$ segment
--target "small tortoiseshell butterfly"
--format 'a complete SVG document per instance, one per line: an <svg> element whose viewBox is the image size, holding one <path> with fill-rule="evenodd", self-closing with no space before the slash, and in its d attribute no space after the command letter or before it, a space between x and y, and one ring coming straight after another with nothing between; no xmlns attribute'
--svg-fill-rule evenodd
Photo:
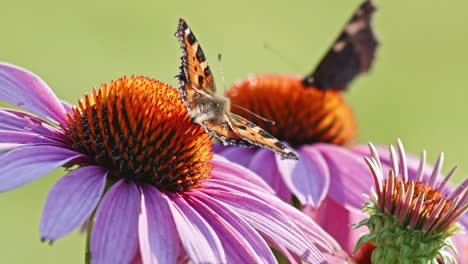
<svg viewBox="0 0 468 264"><path fill-rule="evenodd" d="M315 87L322 90L334 89L345 90L350 82L359 74L366 72L370 69L378 44L378 42L372 30L371 23L372 15L376 9L370 0L365 0L359 7L345 26L345 27L314 71L303 79L303 83L305 87Z"/></svg>
<svg viewBox="0 0 468 264"><path fill-rule="evenodd" d="M180 43L183 52L182 63L180 68L181 72L177 77L181 85L179 89L192 121L204 127L206 131L218 139L226 145L247 146L245 147L256 146L269 149L277 153L284 159L298 159L296 155L277 139L270 134L253 123L240 116L230 113L230 102L228 98L216 95L216 88L213 76L201 47L191 30L183 19L179 19L178 30L177 28L176 36Z"/></svg>

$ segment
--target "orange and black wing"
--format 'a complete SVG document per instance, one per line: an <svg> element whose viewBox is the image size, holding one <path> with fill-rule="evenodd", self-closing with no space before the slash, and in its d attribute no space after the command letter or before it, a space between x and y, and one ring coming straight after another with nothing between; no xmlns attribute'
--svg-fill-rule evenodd
<svg viewBox="0 0 468 264"><path fill-rule="evenodd" d="M183 54L181 58L182 62L180 69L180 73L177 77L181 85L180 89L182 96L182 98L188 107L193 108L195 105L194 97L204 95L209 96L215 93L216 89L213 76L203 51L191 29L189 28L187 24L183 19L179 19L178 27L176 32L176 36L179 41Z"/></svg>
<svg viewBox="0 0 468 264"><path fill-rule="evenodd" d="M224 145L232 145L244 147L253 147L254 145L249 143L248 141L244 140L237 135L231 128L227 120L224 120L221 124L210 121L204 121L203 126L209 134L220 140Z"/></svg>
<svg viewBox="0 0 468 264"><path fill-rule="evenodd" d="M260 147L265 148L277 153L284 159L292 159L297 161L298 157L282 143L272 135L255 124L240 116L234 114L230 114L226 117L229 121L229 124L233 131L242 139L253 145Z"/></svg>
<svg viewBox="0 0 468 264"><path fill-rule="evenodd" d="M314 72L304 78L303 83L305 87L315 87L324 90L332 89L345 90L350 82L359 74L366 72L370 69L373 61L378 44L377 40L371 26L371 18L375 10L374 6L370 0L366 0L356 11L332 46L316 68Z"/></svg>

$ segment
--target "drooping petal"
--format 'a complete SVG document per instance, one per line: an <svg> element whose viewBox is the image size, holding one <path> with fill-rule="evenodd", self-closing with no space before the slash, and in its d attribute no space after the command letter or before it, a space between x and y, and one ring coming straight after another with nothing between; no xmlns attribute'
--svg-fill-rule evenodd
<svg viewBox="0 0 468 264"><path fill-rule="evenodd" d="M140 213L141 197L138 187L133 183L120 180L109 189L100 203L96 212L92 228L90 244L92 263L108 264L119 263L129 263L136 254L138 246L138 218Z"/></svg>
<svg viewBox="0 0 468 264"><path fill-rule="evenodd" d="M330 235L337 241L346 252L353 252L356 242L359 238L360 234L364 233L367 229L366 227L361 227L355 230L351 224L356 223L364 219L365 215L361 213L357 213L353 211L348 210L338 203L331 199L326 199L319 208L314 208L310 206L304 208L303 212L308 215L326 231Z"/></svg>
<svg viewBox="0 0 468 264"><path fill-rule="evenodd" d="M0 130L22 132L35 134L54 139L58 141L65 142L65 138L60 130L46 123L42 120L34 116L27 113L15 110L9 109L0 109Z"/></svg>
<svg viewBox="0 0 468 264"><path fill-rule="evenodd" d="M302 205L312 205L317 208L325 198L328 192L330 183L330 176L326 161L324 159L320 153L311 146L305 146L297 151L299 155L299 161L284 160L280 160L277 156L276 161L280 172L289 188L298 199Z"/></svg>
<svg viewBox="0 0 468 264"><path fill-rule="evenodd" d="M212 178L222 178L222 180L233 183L246 184L259 191L265 192L274 193L273 189L261 178L257 175L251 171L242 166L232 162L218 155L214 155L212 165L213 163L213 169L212 173L214 177Z"/></svg>
<svg viewBox="0 0 468 264"><path fill-rule="evenodd" d="M264 194L270 196L275 194L270 188L266 189L262 188L262 186L253 183L246 179L242 179L235 177L226 173L212 170L212 175L214 176L203 181L203 186L210 188L214 190L225 190L227 186L230 191L240 194L247 194L256 197L260 194ZM258 178L261 180L258 176L252 173L252 177ZM264 181L263 185L267 185Z"/></svg>
<svg viewBox="0 0 468 264"><path fill-rule="evenodd" d="M244 218L249 224L270 240L274 240L281 244L305 260L314 263L320 263L325 261L324 257L319 251L312 241L304 235L293 222L280 211L276 209L277 203L282 204L286 204L279 199L271 196L269 203L275 203L273 205L252 197L245 195L241 195L231 192L218 191L214 192L205 190L214 197L223 202L233 211Z"/></svg>
<svg viewBox="0 0 468 264"><path fill-rule="evenodd" d="M207 222L180 196L173 194L167 194L172 202L173 203L169 203L171 210L178 232L181 241L187 254L192 262L196 264L201 263L226 263L226 256L219 238L215 232Z"/></svg>
<svg viewBox="0 0 468 264"><path fill-rule="evenodd" d="M26 146L5 152L0 153L0 192L9 190L21 186L47 174L71 162L76 162L87 159L81 154L71 150L53 146Z"/></svg>
<svg viewBox="0 0 468 264"><path fill-rule="evenodd" d="M289 250L285 247L277 242L278 241L268 240L268 244L272 247L274 248L282 254L284 258L286 258L289 262L291 264L301 264L303 263L299 256L296 255Z"/></svg>
<svg viewBox="0 0 468 264"><path fill-rule="evenodd" d="M220 151L216 152L229 160L246 167L248 166L252 157L255 153L254 149L243 148L239 147L234 147L230 146L232 147L228 147L216 148Z"/></svg>
<svg viewBox="0 0 468 264"><path fill-rule="evenodd" d="M256 230L246 223L234 213L209 195L205 194L202 190L192 192L190 201L198 203L197 208L203 208L208 214L212 214L210 223L211 223L213 227L213 223L220 220L225 221L224 225L221 225L221 229L215 228L218 234L223 233L228 234L219 237L223 239L223 244L229 262L236 263L246 262L247 263L274 263L276 262L275 258L264 239L260 236ZM234 255L243 257L238 260L230 259L228 253L234 250L238 254ZM235 243L229 243L230 249L226 248L228 243L225 242L228 239ZM226 231L222 232L225 227ZM205 219L207 219L206 213L205 215Z"/></svg>
<svg viewBox="0 0 468 264"><path fill-rule="evenodd" d="M168 202L170 202L166 196L158 190L151 186L141 187L142 194L142 212L139 218L139 234L140 250L143 263L151 264L160 263L176 263L177 259L179 240L176 227L172 217Z"/></svg>
<svg viewBox="0 0 468 264"><path fill-rule="evenodd" d="M54 121L59 124L64 124L66 121L65 114L65 110L60 101L44 81L34 74L24 69L8 64L0 63L0 100L4 101Z"/></svg>
<svg viewBox="0 0 468 264"><path fill-rule="evenodd" d="M57 142L56 140L39 135L31 133L8 131L0 130L0 151L3 150L9 149L9 146L14 145L19 146L29 144L35 144L54 145L59 147L66 148L67 146L61 142Z"/></svg>
<svg viewBox="0 0 468 264"><path fill-rule="evenodd" d="M226 263L256 263L259 261L255 257L255 252L251 247L233 227L223 219L216 215L213 211L208 208L202 203L191 203L192 198L188 198L187 201L190 204L195 205L198 213L208 222L215 232L219 235L226 257Z"/></svg>
<svg viewBox="0 0 468 264"><path fill-rule="evenodd" d="M330 172L330 185L329 196L336 201L342 204L347 208L354 211L359 212L362 206L366 200L363 194L370 194L370 190L373 185L373 179L362 157L344 148L328 144L317 144L313 146L319 150L327 162Z"/></svg>
<svg viewBox="0 0 468 264"><path fill-rule="evenodd" d="M336 253L342 251L336 241L331 237L319 226L308 217L295 208L268 193L253 191L248 187L241 185L232 184L225 181L215 181L212 179L207 179L204 184L208 188L204 188L204 192L209 193L214 197L219 194L227 193L232 196L240 196L246 199L249 199L265 201L270 204L270 206L275 208L272 210L279 210L295 222L306 235L311 240L317 245L315 246L322 248L324 252Z"/></svg>
<svg viewBox="0 0 468 264"><path fill-rule="evenodd" d="M59 179L49 192L43 210L41 219L40 230L42 239L52 241L66 235L85 222L96 207L103 193L105 185L107 172L104 168L97 166L88 166L78 168Z"/></svg>
<svg viewBox="0 0 468 264"><path fill-rule="evenodd" d="M278 169L277 162L275 156L276 154L268 150L260 149L255 154L252 158L248 168L264 179L275 191L277 196L284 201L289 203L291 199L292 195L286 184L281 176L280 172Z"/></svg>
<svg viewBox="0 0 468 264"><path fill-rule="evenodd" d="M281 202L275 197L268 197L263 194L258 194L258 196L261 200L270 202L270 203L274 204L275 209L276 209L283 213L297 225L301 231L305 233L306 237L310 240L320 249L322 253L335 254L346 257L346 255L341 248L337 241L325 231L318 224L313 221L303 213L288 204Z"/></svg>

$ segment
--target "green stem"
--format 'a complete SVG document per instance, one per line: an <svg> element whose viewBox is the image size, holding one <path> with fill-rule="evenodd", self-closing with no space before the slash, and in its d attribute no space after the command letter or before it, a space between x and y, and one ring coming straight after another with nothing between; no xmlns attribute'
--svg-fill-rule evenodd
<svg viewBox="0 0 468 264"><path fill-rule="evenodd" d="M95 212L94 210L89 219L89 221L87 226L86 235L86 243L85 260L85 264L91 264L91 257L90 240L91 234L94 218Z"/></svg>

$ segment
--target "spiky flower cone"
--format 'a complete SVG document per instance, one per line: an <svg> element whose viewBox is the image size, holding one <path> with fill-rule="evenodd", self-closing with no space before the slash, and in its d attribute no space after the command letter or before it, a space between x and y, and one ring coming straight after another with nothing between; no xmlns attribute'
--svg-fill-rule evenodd
<svg viewBox="0 0 468 264"><path fill-rule="evenodd" d="M369 227L369 232L361 237L356 246L355 250L365 243L372 242L376 247L372 254L372 263L437 263L441 261L455 263L455 258L444 248L448 247L457 252L448 238L461 231L461 227L456 221L467 211L468 205L466 199L468 181L466 180L452 193L448 195L442 193L442 189L454 172L455 168L451 170L447 177L439 182L438 178L444 157L440 155L431 177L423 179L425 162L425 155L423 151L418 173L414 179L409 179L404 149L402 143L398 141L398 155L392 145L389 150L393 166L388 173L388 177L384 179L384 171L377 153L373 145L369 144L373 157L365 159L372 173L375 184L375 190L371 202L365 204L363 211L369 214L369 218L363 220L355 227L365 226Z"/></svg>

